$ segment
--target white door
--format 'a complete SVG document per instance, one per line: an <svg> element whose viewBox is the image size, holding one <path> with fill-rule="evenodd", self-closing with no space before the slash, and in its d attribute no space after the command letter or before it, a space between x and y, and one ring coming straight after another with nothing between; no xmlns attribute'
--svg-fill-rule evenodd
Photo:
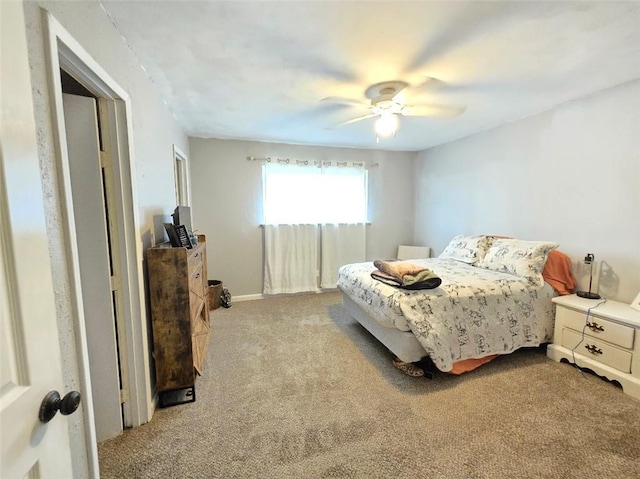
<svg viewBox="0 0 640 479"><path fill-rule="evenodd" d="M114 301L115 280L111 282L112 268L108 243L104 185L100 157L96 102L95 98L63 94L65 125L78 252L87 342L96 433L98 442L121 434L123 427L120 394L121 387L119 374Z"/></svg>
<svg viewBox="0 0 640 479"><path fill-rule="evenodd" d="M57 390L64 397L60 349L56 322L55 307L38 159L22 2L0 2L0 53L2 77L0 102L0 327L0 477L9 479L30 477L53 478L72 477L72 472L67 419L59 413L45 425L38 418L42 398L51 390Z"/></svg>

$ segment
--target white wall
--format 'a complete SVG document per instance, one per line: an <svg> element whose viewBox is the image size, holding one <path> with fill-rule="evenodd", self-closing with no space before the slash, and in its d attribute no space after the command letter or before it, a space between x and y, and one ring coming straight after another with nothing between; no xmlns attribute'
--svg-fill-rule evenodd
<svg viewBox="0 0 640 479"><path fill-rule="evenodd" d="M602 266L600 294L629 303L640 290L640 146L640 81L635 81L580 100L571 102L548 112L419 153L416 165L416 241L427 243L439 254L455 234L500 234L526 239L554 240L576 262L591 252ZM580 279L583 289L588 286L583 275Z"/></svg>
<svg viewBox="0 0 640 479"><path fill-rule="evenodd" d="M156 239L163 240L162 220L175 208L175 198L172 147L173 142L188 154L188 140L157 93L155 87L143 71L137 59L123 40L97 1L69 2L42 2L25 2L25 19L41 173L54 280L56 287L56 309L63 351L67 352L64 359L65 391L79 388L78 360L75 354L75 336L63 232L61 225L61 201L57 176L48 84L46 78L42 16L40 7L47 9L97 62L130 96L133 130L131 134L140 230L135 232L137 239L146 247L152 245ZM87 475L82 418L80 414L69 416L75 466L74 477L83 477ZM148 316L142 320L148 325ZM3 76L11 73L2 71Z"/></svg>
<svg viewBox="0 0 640 479"><path fill-rule="evenodd" d="M194 229L208 237L208 278L222 280L233 296L262 294L263 270L262 202L262 162L246 160L250 156L316 160L329 159L340 161L365 161L368 165L379 164L369 169L369 216L371 224L367 230L367 259L394 257L398 244L411 242L413 236L414 200L413 183L414 153L408 153L290 145L258 142L190 138L190 162Z"/></svg>

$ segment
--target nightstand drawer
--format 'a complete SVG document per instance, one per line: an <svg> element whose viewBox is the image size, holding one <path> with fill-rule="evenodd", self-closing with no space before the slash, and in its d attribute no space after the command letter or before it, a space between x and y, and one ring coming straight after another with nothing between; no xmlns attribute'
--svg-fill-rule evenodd
<svg viewBox="0 0 640 479"><path fill-rule="evenodd" d="M624 348L631 349L633 345L635 329L631 327L616 323L607 320L593 315L589 315L588 322L589 323L585 329L585 336L589 336ZM586 322L586 313L563 308L559 308L556 314L564 320L564 325L576 331L582 332Z"/></svg>
<svg viewBox="0 0 640 479"><path fill-rule="evenodd" d="M562 346L572 350L579 344L575 351L578 354L592 359L626 373L631 373L631 363L632 353L595 338L586 335L582 341L582 333L569 329L564 328L562 334Z"/></svg>

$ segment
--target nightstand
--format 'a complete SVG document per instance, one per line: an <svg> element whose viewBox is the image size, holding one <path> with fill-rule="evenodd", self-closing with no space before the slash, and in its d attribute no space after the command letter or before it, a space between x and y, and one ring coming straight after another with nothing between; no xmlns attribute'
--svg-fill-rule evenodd
<svg viewBox="0 0 640 479"><path fill-rule="evenodd" d="M547 356L556 361L566 360L579 366L590 369L599 375L620 383L625 393L640 400L640 312L632 308L627 304L611 300L596 307L602 300L583 299L575 295L554 297L552 300L556 305L554 336L553 344L548 346ZM588 308L593 308L590 312L587 319Z"/></svg>

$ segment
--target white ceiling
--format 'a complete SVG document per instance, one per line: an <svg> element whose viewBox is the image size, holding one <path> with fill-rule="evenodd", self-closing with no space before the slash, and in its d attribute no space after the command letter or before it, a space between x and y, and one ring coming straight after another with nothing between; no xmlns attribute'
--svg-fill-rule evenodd
<svg viewBox="0 0 640 479"><path fill-rule="evenodd" d="M141 1L102 0L102 4L137 56L187 134L194 137L247 139L275 142L412 151L421 150L544 111L562 103L640 78L640 2L367 2ZM376 143L372 118L331 130L330 126L368 112L363 108L320 102L323 97L336 96L364 99L367 86L386 80L403 80L416 87L405 89L407 103L466 104L467 110L457 118L402 118L397 136ZM423 83L425 77L433 77L438 80Z"/></svg>

